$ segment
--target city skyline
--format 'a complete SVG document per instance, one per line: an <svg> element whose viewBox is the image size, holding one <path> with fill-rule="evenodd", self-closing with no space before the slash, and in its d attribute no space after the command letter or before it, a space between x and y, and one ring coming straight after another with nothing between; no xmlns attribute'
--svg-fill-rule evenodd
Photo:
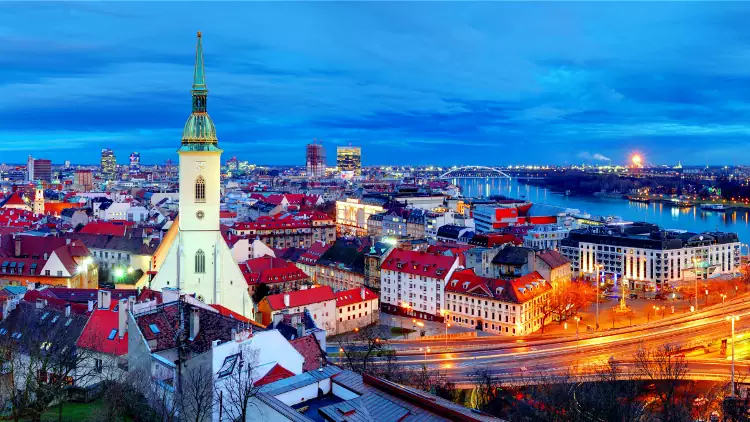
<svg viewBox="0 0 750 422"><path fill-rule="evenodd" d="M251 4L215 5L196 15L178 4L33 4L4 4L0 35L4 39L0 89L4 95L0 149L4 161L22 163L30 151L44 150L46 156L79 157L80 164L96 164L101 148L112 148L122 156L137 149L148 164L176 158L175 149L187 113L192 62L191 45L196 30L206 33L206 73L212 96L211 110L225 154L256 163L304 165L305 145L317 137L329 151L350 143L363 148L363 164L562 164L603 162L602 156L623 163L630 151L641 151L652 163L744 164L736 152L746 145L748 112L743 40L750 35L741 23L750 10L745 4L687 4L471 4L467 5L379 4Z"/></svg>

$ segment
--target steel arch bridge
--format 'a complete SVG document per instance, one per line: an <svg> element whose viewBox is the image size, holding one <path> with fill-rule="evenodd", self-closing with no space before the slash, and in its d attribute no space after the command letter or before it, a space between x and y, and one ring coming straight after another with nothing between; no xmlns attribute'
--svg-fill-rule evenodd
<svg viewBox="0 0 750 422"><path fill-rule="evenodd" d="M457 168L446 172L439 177L442 179L447 179L478 178L501 178L512 179L512 177L500 170L496 168L480 166L466 166L464 167Z"/></svg>

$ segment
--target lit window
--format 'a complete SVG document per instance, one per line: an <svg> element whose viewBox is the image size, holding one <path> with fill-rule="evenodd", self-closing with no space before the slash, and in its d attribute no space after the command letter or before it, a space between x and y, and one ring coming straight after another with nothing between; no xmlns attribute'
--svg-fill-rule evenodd
<svg viewBox="0 0 750 422"><path fill-rule="evenodd" d="M205 181L202 176L198 176L195 186L195 203L206 203L205 196Z"/></svg>

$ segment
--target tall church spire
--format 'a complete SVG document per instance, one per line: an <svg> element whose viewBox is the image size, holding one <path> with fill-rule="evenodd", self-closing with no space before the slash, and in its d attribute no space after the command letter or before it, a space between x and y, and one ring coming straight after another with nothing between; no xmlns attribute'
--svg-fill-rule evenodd
<svg viewBox="0 0 750 422"><path fill-rule="evenodd" d="M206 87L203 54L202 39L202 35L199 30L197 33L197 42L193 85L192 92L200 91L207 91Z"/></svg>
<svg viewBox="0 0 750 422"><path fill-rule="evenodd" d="M211 144L216 145L217 141L215 126L211 119L207 113L207 96L208 92L205 81L205 74L203 54L202 33L198 31L194 71L193 83L191 92L192 96L192 113L185 125L182 140L182 144Z"/></svg>

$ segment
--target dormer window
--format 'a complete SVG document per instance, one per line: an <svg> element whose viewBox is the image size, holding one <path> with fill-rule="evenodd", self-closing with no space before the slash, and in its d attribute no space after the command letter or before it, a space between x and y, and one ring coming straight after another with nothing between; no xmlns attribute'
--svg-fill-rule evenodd
<svg viewBox="0 0 750 422"><path fill-rule="evenodd" d="M470 283L467 281L465 281L462 285L463 289L467 289L468 288Z"/></svg>

